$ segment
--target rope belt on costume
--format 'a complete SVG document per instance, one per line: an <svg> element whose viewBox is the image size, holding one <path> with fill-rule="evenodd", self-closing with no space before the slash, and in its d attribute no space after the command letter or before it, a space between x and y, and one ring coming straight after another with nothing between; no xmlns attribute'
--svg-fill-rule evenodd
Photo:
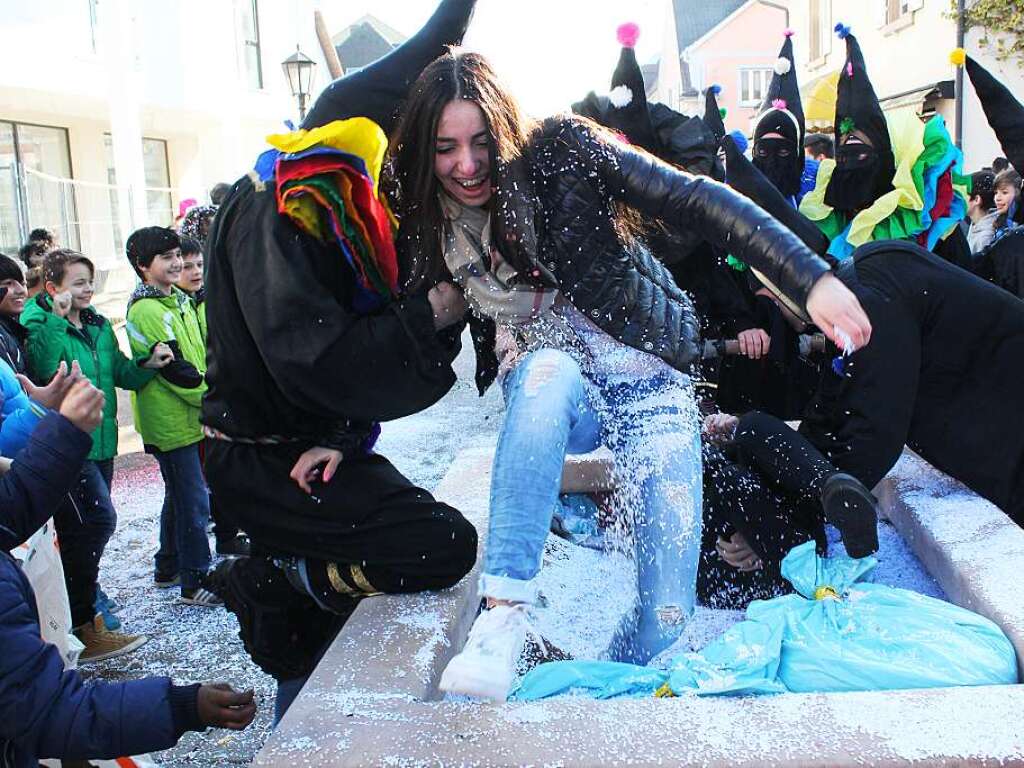
<svg viewBox="0 0 1024 768"><path fill-rule="evenodd" d="M237 443L259 445L272 445L299 442L301 438L274 435L255 437L242 437L232 436L212 427L204 425L202 429L205 436L212 439Z"/></svg>

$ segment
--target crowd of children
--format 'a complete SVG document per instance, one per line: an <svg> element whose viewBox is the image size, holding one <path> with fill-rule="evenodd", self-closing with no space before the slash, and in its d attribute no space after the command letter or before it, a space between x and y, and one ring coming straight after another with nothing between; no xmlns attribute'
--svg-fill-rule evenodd
<svg viewBox="0 0 1024 768"><path fill-rule="evenodd" d="M35 230L18 254L24 265L0 254L0 389L3 395L0 454L17 460L0 480L0 531L4 552L0 559L0 606L5 616L2 632L5 657L0 674L0 711L5 713L0 746L13 765L35 765L38 757L111 757L171 747L185 731L210 727L245 728L256 714L252 691L239 693L226 684L177 686L164 677L126 683L83 685L78 672L66 670L57 650L43 642L31 586L6 552L22 543L52 515L56 529L70 608L72 631L82 644L81 664L132 652L148 639L124 631L98 581L100 561L118 519L110 496L118 445L117 388L132 391L136 429L159 465L166 488L154 569L156 586L180 588L182 603L208 607L222 604L203 584L211 558L206 532L211 509L200 462L199 406L205 389L205 326L201 243L164 227L137 230L125 244L129 261L141 281L131 296L127 312L128 356L122 351L113 324L93 306L97 268L85 254L59 246L49 230ZM223 525L218 550L243 555L247 541L235 530Z"/></svg>
<svg viewBox="0 0 1024 768"><path fill-rule="evenodd" d="M147 227L132 233L126 244L127 259L140 280L129 298L126 321L128 355L123 352L112 323L93 306L97 268L87 255L60 246L50 231L36 228L18 254L23 264L0 254L0 360L13 394L21 386L38 401L59 372L73 370L103 394L102 416L90 431L91 446L73 485L52 512L59 541L74 633L84 646L80 662L98 661L134 651L148 639L122 630L114 605L97 582L105 546L115 531L117 515L110 495L118 446L117 388L131 391L135 426L147 451L156 458L166 488L160 517L159 546L154 558L154 584L160 588L179 588L182 603L207 607L219 606L222 601L202 585L212 559L207 537L211 504L202 469L203 432L198 418L204 391L206 332L202 243L217 207L195 205L178 224L184 235L165 227ZM219 554L247 555L249 541L234 527L222 520L214 529ZM7 394L5 409L15 408L15 398Z"/></svg>

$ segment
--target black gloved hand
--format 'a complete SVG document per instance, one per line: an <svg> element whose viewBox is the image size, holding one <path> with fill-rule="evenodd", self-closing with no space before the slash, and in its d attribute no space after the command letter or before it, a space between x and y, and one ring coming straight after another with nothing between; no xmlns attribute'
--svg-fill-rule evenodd
<svg viewBox="0 0 1024 768"><path fill-rule="evenodd" d="M174 354L174 359L159 371L159 375L163 376L170 384L186 389L198 388L203 382L203 376L194 365L183 358L179 343L175 340L164 342Z"/></svg>

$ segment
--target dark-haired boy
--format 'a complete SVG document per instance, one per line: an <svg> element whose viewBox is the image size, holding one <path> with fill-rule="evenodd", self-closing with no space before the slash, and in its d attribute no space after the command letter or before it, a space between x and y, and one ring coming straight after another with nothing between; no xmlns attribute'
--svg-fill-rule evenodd
<svg viewBox="0 0 1024 768"><path fill-rule="evenodd" d="M202 379L206 369L205 342L193 300L175 286L183 270L179 236L171 229L148 226L131 234L126 245L128 259L143 283L131 295L127 316L130 343L134 354L142 354L158 343L174 344L175 364L184 363L199 375L198 385L188 386L165 375L156 377L134 395L136 427L147 449L158 461L165 484L165 501L161 511L160 548L155 557L155 580L158 586L170 587L180 583L182 602L203 606L218 606L222 602L202 584L210 565L210 552L205 530L210 516L209 497L200 464L199 445L203 438L199 417L206 386Z"/></svg>
<svg viewBox="0 0 1024 768"><path fill-rule="evenodd" d="M27 298L24 273L18 263L4 255L0 254L0 358L4 361L18 374L27 375L27 366L24 345L27 338L27 331L19 320Z"/></svg>
<svg viewBox="0 0 1024 768"><path fill-rule="evenodd" d="M21 317L27 331L26 352L29 372L36 383L49 382L62 364L78 363L82 372L106 397L102 420L92 434L92 447L74 490L54 513L75 633L85 646L82 661L96 661L121 655L141 646L147 639L110 631L120 624L97 614L97 583L100 558L116 524L116 513L110 495L118 438L116 387L135 391L149 382L169 359L170 351L162 348L129 360L120 350L110 322L92 307L94 267L90 259L75 251L64 249L49 252L42 263L43 291L27 303Z"/></svg>
<svg viewBox="0 0 1024 768"><path fill-rule="evenodd" d="M967 238L971 253L977 254L986 248L993 239L995 232L995 223L999 213L995 209L994 195L995 191L994 183L995 175L992 171L982 170L972 174L971 194L968 200L967 216L970 222Z"/></svg>

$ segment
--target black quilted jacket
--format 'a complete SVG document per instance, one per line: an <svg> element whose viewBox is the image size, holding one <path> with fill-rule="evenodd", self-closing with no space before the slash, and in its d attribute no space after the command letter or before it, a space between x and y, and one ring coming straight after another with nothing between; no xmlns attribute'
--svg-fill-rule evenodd
<svg viewBox="0 0 1024 768"><path fill-rule="evenodd" d="M554 118L544 124L530 147L531 176L541 209L538 218L538 260L555 279L566 297L604 331L629 346L655 354L677 369L687 370L698 357L699 323L689 297L678 288L668 270L643 248L624 248L614 228L613 204L621 201L647 217L701 232L704 238L758 269L789 303L802 310L813 283L829 269L827 264L760 208L731 189L708 178L692 176L625 144L606 139L577 118Z"/></svg>

